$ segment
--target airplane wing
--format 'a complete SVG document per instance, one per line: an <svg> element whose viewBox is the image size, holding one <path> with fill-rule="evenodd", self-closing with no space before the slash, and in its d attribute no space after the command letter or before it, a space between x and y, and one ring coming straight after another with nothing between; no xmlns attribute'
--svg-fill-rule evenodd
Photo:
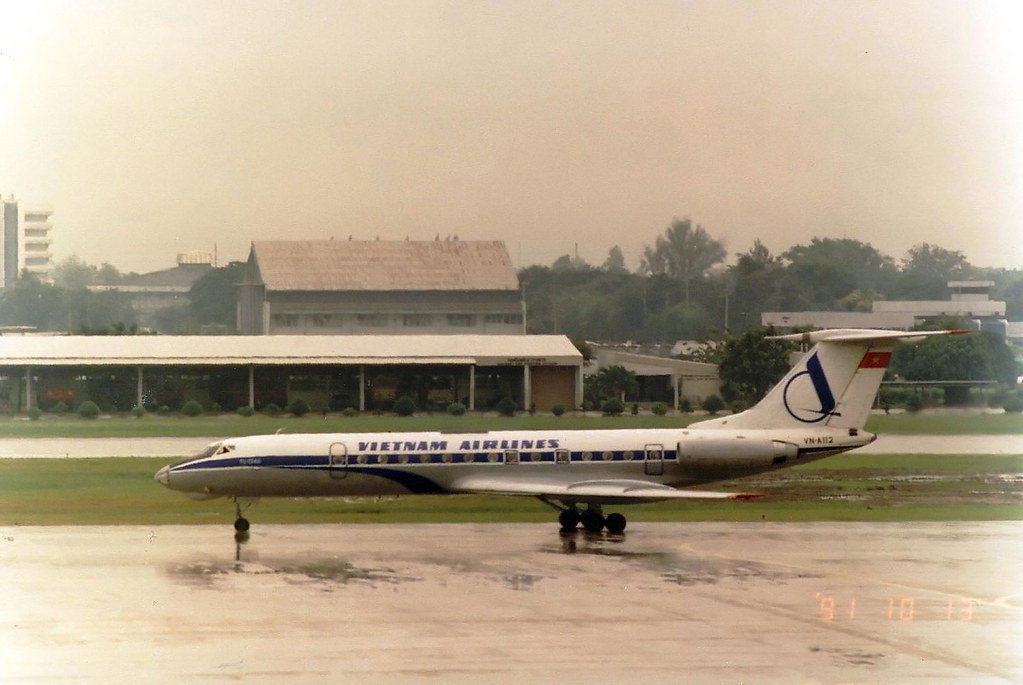
<svg viewBox="0 0 1023 685"><path fill-rule="evenodd" d="M698 490L682 490L659 484L638 480L616 479L578 481L573 483L563 483L540 480L511 479L506 476L499 478L483 476L474 476L461 479L451 488L452 492L479 494L496 494L544 497L570 503L637 503L676 499L752 499L761 495L751 493L717 492Z"/></svg>

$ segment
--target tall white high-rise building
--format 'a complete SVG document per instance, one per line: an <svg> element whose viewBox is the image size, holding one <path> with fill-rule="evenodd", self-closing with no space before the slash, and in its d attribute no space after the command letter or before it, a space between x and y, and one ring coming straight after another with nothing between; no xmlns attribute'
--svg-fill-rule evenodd
<svg viewBox="0 0 1023 685"><path fill-rule="evenodd" d="M53 263L50 248L52 241L50 234L53 227L50 218L54 212L51 208L32 206L21 206L13 196L0 201L0 236L2 236L2 260L0 260L0 287L10 287L23 270L33 274L44 282L48 282L52 276Z"/></svg>

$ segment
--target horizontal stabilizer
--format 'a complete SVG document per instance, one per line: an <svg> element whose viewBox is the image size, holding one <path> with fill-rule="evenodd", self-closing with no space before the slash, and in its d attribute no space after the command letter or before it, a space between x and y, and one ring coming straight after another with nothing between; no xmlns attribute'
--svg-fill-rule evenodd
<svg viewBox="0 0 1023 685"><path fill-rule="evenodd" d="M949 335L969 334L975 332L968 330L908 331L879 330L865 329L829 329L802 333L774 336L770 336L766 339L808 343L830 342L835 343L879 343L886 342L896 344L910 344L918 342L927 337Z"/></svg>
<svg viewBox="0 0 1023 685"><path fill-rule="evenodd" d="M470 477L461 480L451 489L456 493L518 495L544 497L569 502L613 503L648 502L672 499L752 499L760 495L750 493L718 492L696 490L682 490L655 483L636 480L617 479L580 481L568 484L537 479L524 480L516 478Z"/></svg>

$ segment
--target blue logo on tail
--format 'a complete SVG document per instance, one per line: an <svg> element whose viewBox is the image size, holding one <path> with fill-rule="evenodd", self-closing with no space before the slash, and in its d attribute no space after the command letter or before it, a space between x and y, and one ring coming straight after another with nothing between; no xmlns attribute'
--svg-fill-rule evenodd
<svg viewBox="0 0 1023 685"><path fill-rule="evenodd" d="M836 402L816 352L806 361L806 370L792 376L784 387L783 400L786 409L793 418L804 423L817 423L832 415L838 415L834 412ZM815 394L819 408L811 406ZM805 383L807 376L811 384Z"/></svg>

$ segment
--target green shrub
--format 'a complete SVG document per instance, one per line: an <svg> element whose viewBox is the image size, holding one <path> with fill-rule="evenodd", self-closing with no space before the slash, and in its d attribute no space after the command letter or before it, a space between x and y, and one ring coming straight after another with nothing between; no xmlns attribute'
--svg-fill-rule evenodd
<svg viewBox="0 0 1023 685"><path fill-rule="evenodd" d="M212 402L210 406L210 412L216 414L220 414L223 410L220 404L216 402Z"/></svg>
<svg viewBox="0 0 1023 685"><path fill-rule="evenodd" d="M447 411L450 415L455 416L462 416L466 413L467 409L465 405L460 402L451 402L447 407Z"/></svg>
<svg viewBox="0 0 1023 685"><path fill-rule="evenodd" d="M651 410L653 414L659 416L663 416L667 414L668 408L666 404L662 402L657 402L652 405Z"/></svg>
<svg viewBox="0 0 1023 685"><path fill-rule="evenodd" d="M247 405L243 405L238 408L235 412L240 416L245 417L249 417L253 416L255 412L253 408Z"/></svg>
<svg viewBox="0 0 1023 685"><path fill-rule="evenodd" d="M50 411L55 414L59 415L63 415L67 413L69 409L67 405L63 401L59 401L51 407Z"/></svg>
<svg viewBox="0 0 1023 685"><path fill-rule="evenodd" d="M607 416L617 416L623 413L624 409L624 404L618 398L613 398L604 401L601 406L601 411Z"/></svg>
<svg viewBox="0 0 1023 685"><path fill-rule="evenodd" d="M30 420L39 420L42 416L42 411L37 407L32 406L27 412L27 415Z"/></svg>
<svg viewBox="0 0 1023 685"><path fill-rule="evenodd" d="M907 411L914 413L921 411L924 407L924 402L922 397L920 394L914 393L908 397L905 403L905 407Z"/></svg>
<svg viewBox="0 0 1023 685"><path fill-rule="evenodd" d="M681 397L679 403L679 412L687 414L692 413L693 409L690 400L686 397Z"/></svg>
<svg viewBox="0 0 1023 685"><path fill-rule="evenodd" d="M917 395L913 390L908 388L886 387L881 387L878 394L878 404L887 413L892 407L905 406L911 397Z"/></svg>
<svg viewBox="0 0 1023 685"><path fill-rule="evenodd" d="M182 406L181 411L182 414L189 417L196 417L202 415L203 411L201 404L195 400L189 400Z"/></svg>
<svg viewBox="0 0 1023 685"><path fill-rule="evenodd" d="M1019 413L1023 412L1023 397L1017 394L1006 399L1003 405L1004 411L1007 413Z"/></svg>
<svg viewBox="0 0 1023 685"><path fill-rule="evenodd" d="M564 404L559 403L552 406L552 414L557 417L561 416L566 413L566 408Z"/></svg>
<svg viewBox="0 0 1023 685"><path fill-rule="evenodd" d="M358 415L358 410L353 407L346 407L342 412L342 416L345 417L350 418L354 417Z"/></svg>
<svg viewBox="0 0 1023 685"><path fill-rule="evenodd" d="M263 409L263 413L269 416L273 417L278 416L281 412L281 408L274 403L270 403L265 405Z"/></svg>
<svg viewBox="0 0 1023 685"><path fill-rule="evenodd" d="M989 393L986 397L987 406L993 408L1004 407L1004 403L1012 396L1012 391L1006 385L999 385L998 387Z"/></svg>
<svg viewBox="0 0 1023 685"><path fill-rule="evenodd" d="M513 416L518 409L517 403L509 397L506 396L499 401L496 406L496 410L503 416Z"/></svg>
<svg viewBox="0 0 1023 685"><path fill-rule="evenodd" d="M288 409L289 413L296 417L301 417L310 412L310 406L306 400L299 398L294 400L289 404Z"/></svg>
<svg viewBox="0 0 1023 685"><path fill-rule="evenodd" d="M732 413L739 413L746 410L748 407L745 401L740 399L736 399L731 402L729 406Z"/></svg>
<svg viewBox="0 0 1023 685"><path fill-rule="evenodd" d="M96 419L100 414L100 409L96 403L90 400L87 400L79 405L77 412L82 418L89 419Z"/></svg>
<svg viewBox="0 0 1023 685"><path fill-rule="evenodd" d="M392 409L398 416L410 416L414 414L417 408L415 400L411 396L405 395L395 401Z"/></svg>
<svg viewBox="0 0 1023 685"><path fill-rule="evenodd" d="M140 405L136 405L130 412L132 416L136 418L140 418L144 417L147 413L145 408Z"/></svg>
<svg viewBox="0 0 1023 685"><path fill-rule="evenodd" d="M170 408L166 405L160 405L157 409L158 415L162 416L166 416L170 414Z"/></svg>
<svg viewBox="0 0 1023 685"><path fill-rule="evenodd" d="M636 415L638 415L639 411L639 404L637 403L632 403L630 409L631 414L635 416Z"/></svg>
<svg viewBox="0 0 1023 685"><path fill-rule="evenodd" d="M713 415L724 409L725 404L721 397L715 394L712 394L703 400L701 407L710 414Z"/></svg>

